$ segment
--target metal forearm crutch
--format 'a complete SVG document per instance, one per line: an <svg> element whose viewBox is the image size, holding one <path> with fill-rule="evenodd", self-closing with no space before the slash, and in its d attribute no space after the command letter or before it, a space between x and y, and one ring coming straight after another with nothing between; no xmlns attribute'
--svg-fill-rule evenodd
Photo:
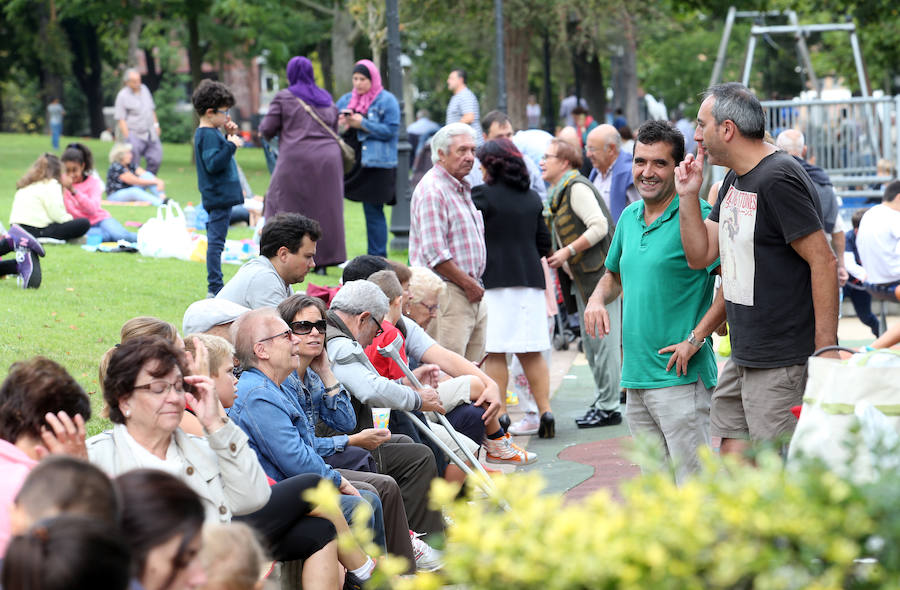
<svg viewBox="0 0 900 590"><path fill-rule="evenodd" d="M407 416L418 429L437 446L459 467L468 475L472 475L474 473L471 468L454 453L449 448L427 425L422 423L415 415L408 411L403 411ZM364 365L371 371L377 375L378 373L368 358L363 352L352 354L352 358ZM492 485L491 481L486 485Z"/></svg>
<svg viewBox="0 0 900 590"><path fill-rule="evenodd" d="M378 347L378 353L385 357L391 358L401 369L413 385L417 388L422 389L422 385L413 372L399 354L400 347L402 347L402 337L399 333L396 338L389 344L383 347ZM436 415L439 423L445 427L448 432L467 458L486 479L490 477L481 462L477 460L465 444L460 439L457 433L445 416L437 412L431 412Z"/></svg>

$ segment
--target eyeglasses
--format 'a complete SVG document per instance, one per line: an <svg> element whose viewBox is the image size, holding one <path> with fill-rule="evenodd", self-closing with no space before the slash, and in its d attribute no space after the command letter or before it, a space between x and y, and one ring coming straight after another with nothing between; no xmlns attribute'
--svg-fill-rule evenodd
<svg viewBox="0 0 900 590"><path fill-rule="evenodd" d="M226 117L229 113L230 109L223 110L217 109L214 111L219 114L226 115Z"/></svg>
<svg viewBox="0 0 900 590"><path fill-rule="evenodd" d="M545 153L542 158L544 160L548 160L553 158L557 158L557 155L555 154L547 154Z"/></svg>
<svg viewBox="0 0 900 590"><path fill-rule="evenodd" d="M257 343L261 343L266 341L275 339L283 337L290 341L292 337L292 331L293 330L289 329L269 337L257 341Z"/></svg>
<svg viewBox="0 0 900 590"><path fill-rule="evenodd" d="M181 394L185 393L185 386L183 379L180 378L171 383L163 380L154 380L149 383L140 385L135 385L133 389L136 390L145 389L156 395L167 393L171 387L177 393Z"/></svg>
<svg viewBox="0 0 900 590"><path fill-rule="evenodd" d="M428 305L421 301L414 301L414 303L416 303L420 305L426 309L430 314L433 313L437 312L438 308L439 308L439 304Z"/></svg>
<svg viewBox="0 0 900 590"><path fill-rule="evenodd" d="M380 323L376 320L374 316L369 316L371 319L375 324L377 328L374 337L377 337L381 335L384 331Z"/></svg>
<svg viewBox="0 0 900 590"><path fill-rule="evenodd" d="M591 146L587 146L586 145L585 150L586 153L590 153L599 152L606 148L604 147L606 146L596 147Z"/></svg>
<svg viewBox="0 0 900 590"><path fill-rule="evenodd" d="M313 322L309 321L296 321L289 324L292 332L297 335L305 335L310 333L314 327L320 334L324 334L327 326L325 319Z"/></svg>

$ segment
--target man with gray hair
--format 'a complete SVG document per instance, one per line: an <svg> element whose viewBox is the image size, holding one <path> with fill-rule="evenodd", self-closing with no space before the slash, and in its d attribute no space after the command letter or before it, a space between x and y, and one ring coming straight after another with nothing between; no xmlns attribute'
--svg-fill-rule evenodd
<svg viewBox="0 0 900 590"><path fill-rule="evenodd" d="M475 161L475 137L470 126L462 123L452 123L440 129L433 137L431 151L434 165L422 178L412 194L409 251L411 265L428 267L440 275L449 286L440 297L438 317L429 326L428 333L442 345L473 362L480 362L484 354L486 307L482 302L484 291L481 279L486 263L486 251L482 213L476 209L471 197L471 187L465 180Z"/></svg>
<svg viewBox="0 0 900 590"><path fill-rule="evenodd" d="M588 179L593 183L604 200L612 216L610 228L616 223L627 205L642 199L633 184L632 173L632 154L622 149L622 137L613 125L604 124L596 127L590 131L586 139L585 154L593 166Z"/></svg>
<svg viewBox="0 0 900 590"><path fill-rule="evenodd" d="M731 332L732 354L721 371L711 407L711 435L722 437L721 453L743 452L748 440L787 442L797 424L790 407L800 404L805 386L808 357L817 349L837 343L837 263L823 232L816 188L801 165L790 155L763 141L766 118L759 100L742 84L728 83L710 87L700 107L695 134L699 153L687 155L675 172L676 189L680 197L680 233L689 268L704 269L720 257L723 289ZM707 155L712 164L731 168L723 180L716 205L704 221L699 203L704 160Z"/></svg>
<svg viewBox="0 0 900 590"><path fill-rule="evenodd" d="M128 68L123 75L124 86L118 93L115 101L114 116L117 122L119 134L119 141L132 144L133 164L140 166L142 155L146 160L146 169L154 174L158 172L162 157L162 146L159 138L160 128L155 109L155 104L148 87L141 82L141 75L135 68Z"/></svg>
<svg viewBox="0 0 900 590"><path fill-rule="evenodd" d="M381 376L374 369L363 351L382 330L381 325L390 308L387 298L378 286L366 280L357 280L345 283L335 296L326 315L326 329L325 346L334 376L350 394L357 417L356 432L373 426L372 407L385 407L398 410L415 410L444 412L438 393L430 387L417 390ZM406 435L392 435L391 440L379 446L372 453L380 472L393 477L400 488L410 525L417 532L437 532L443 528L440 512L428 509L428 491L431 480L437 476L437 466L432 452L427 446L414 442Z"/></svg>
<svg viewBox="0 0 900 590"><path fill-rule="evenodd" d="M832 182L823 169L805 160L808 148L805 143L805 138L803 133L795 129L788 129L780 133L776 139L776 146L792 155L806 171L816 188L822 215L822 221L825 233L837 258L838 268L838 280L840 287L845 284L849 276L844 265L845 234L839 215L839 204Z"/></svg>

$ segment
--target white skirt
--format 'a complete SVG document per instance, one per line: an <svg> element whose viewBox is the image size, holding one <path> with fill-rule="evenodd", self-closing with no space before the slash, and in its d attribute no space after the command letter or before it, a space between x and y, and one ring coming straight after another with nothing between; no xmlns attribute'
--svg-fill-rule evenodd
<svg viewBox="0 0 900 590"><path fill-rule="evenodd" d="M550 348L550 342L547 326L547 308L544 290L525 287L490 288L485 291L483 299L487 306L487 323L485 349L487 353L511 353L544 351Z"/></svg>

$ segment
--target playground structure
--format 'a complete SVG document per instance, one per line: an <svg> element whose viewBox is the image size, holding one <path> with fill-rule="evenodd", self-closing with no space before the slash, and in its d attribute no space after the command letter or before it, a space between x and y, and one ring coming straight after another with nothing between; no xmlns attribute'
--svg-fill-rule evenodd
<svg viewBox="0 0 900 590"><path fill-rule="evenodd" d="M900 166L900 136L897 125L900 97L871 97L855 24L851 22L801 25L795 11L739 11L733 5L728 12L710 83L716 84L720 82L735 19L752 18L758 22L751 27L743 68L742 83L749 86L757 40L762 36L793 34L797 47L801 72L805 72L811 98L804 99L760 101L767 116L767 130L775 137L783 130L793 128L803 132L809 149L807 158L824 169L835 185L835 192L842 198L844 211L862 206L867 199L881 196L880 185L892 179L877 175L876 164L881 159L892 161L895 172ZM809 34L842 31L848 34L860 89L860 96L832 100L822 99L822 82L814 71L806 41ZM762 25L765 17L787 17L788 25Z"/></svg>

